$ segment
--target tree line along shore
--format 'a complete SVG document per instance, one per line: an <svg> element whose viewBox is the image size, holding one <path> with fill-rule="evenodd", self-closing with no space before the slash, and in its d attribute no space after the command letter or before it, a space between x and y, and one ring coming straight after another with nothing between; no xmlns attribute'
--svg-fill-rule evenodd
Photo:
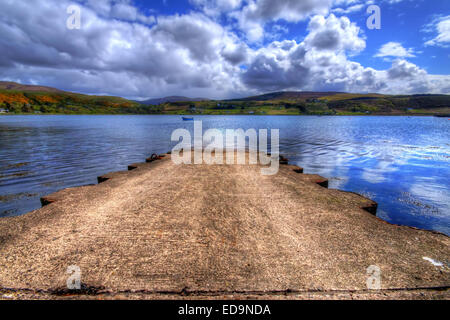
<svg viewBox="0 0 450 320"><path fill-rule="evenodd" d="M0 81L0 114L121 114L214 115L237 115L241 114L252 115L446 115L450 114L450 95L392 95L370 94L356 94L333 92L279 92L252 97L233 100L204 100L193 101L188 98L184 101L182 96L176 101L159 99L158 105L143 101L133 101L119 97L86 95L62 91L56 89L44 87L12 85L3 85Z"/></svg>

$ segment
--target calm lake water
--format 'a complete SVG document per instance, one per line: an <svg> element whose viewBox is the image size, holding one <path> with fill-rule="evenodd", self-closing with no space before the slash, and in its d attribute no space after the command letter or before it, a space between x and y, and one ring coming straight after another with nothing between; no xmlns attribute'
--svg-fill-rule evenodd
<svg viewBox="0 0 450 320"><path fill-rule="evenodd" d="M258 116L202 116L195 119L203 121L203 128L236 129L280 129L280 151L289 158L291 163L305 168L305 173L315 173L330 178L330 187L359 193L379 202L378 216L392 223L439 231L450 236L450 121L446 118L422 117L372 117ZM183 127L193 132L193 122L182 122L180 116L0 116L0 217L20 215L40 207L40 197L64 188L96 183L97 176L113 171L126 170L128 163L141 162L152 153L166 153L176 144L170 141L172 131Z"/></svg>

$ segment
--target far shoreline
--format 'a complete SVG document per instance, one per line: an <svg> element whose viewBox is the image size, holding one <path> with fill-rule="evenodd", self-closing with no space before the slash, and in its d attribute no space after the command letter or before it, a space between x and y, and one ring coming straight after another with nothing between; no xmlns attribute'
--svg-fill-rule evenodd
<svg viewBox="0 0 450 320"><path fill-rule="evenodd" d="M260 117L265 116L280 116L284 117L288 116L307 117L376 117L382 116L385 117L427 117L446 118L450 118L450 115L444 114L336 114L332 115L310 114L249 114L245 113L241 114L126 114L128 113L120 114L111 113L103 114L87 114L83 113L77 114L50 113L40 114L18 113L12 114L7 113L3 114L0 114L0 116L5 116L9 117L16 116L177 116L181 117L186 116L194 117L215 116L256 116Z"/></svg>

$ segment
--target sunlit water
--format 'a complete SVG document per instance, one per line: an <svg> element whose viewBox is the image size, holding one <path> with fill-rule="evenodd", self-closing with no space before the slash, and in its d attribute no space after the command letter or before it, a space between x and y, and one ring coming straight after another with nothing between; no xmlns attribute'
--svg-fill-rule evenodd
<svg viewBox="0 0 450 320"><path fill-rule="evenodd" d="M280 129L280 150L291 162L305 168L305 173L317 173L330 179L330 187L361 193L379 203L378 216L392 223L412 226L420 228L436 230L450 235L450 121L446 118L420 117L341 117L235 116L202 116L195 119L203 121L204 130L209 128L230 129ZM176 144L170 141L172 131L178 128L185 128L193 132L193 122L183 122L180 116L0 116L0 217L20 215L40 207L40 197L64 188L95 183L97 176L113 171L126 170L128 163L141 162L152 153L166 153Z"/></svg>

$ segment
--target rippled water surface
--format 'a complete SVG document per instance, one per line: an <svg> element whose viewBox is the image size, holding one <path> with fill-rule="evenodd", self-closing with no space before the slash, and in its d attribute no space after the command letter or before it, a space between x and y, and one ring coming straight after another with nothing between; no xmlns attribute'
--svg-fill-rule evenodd
<svg viewBox="0 0 450 320"><path fill-rule="evenodd" d="M203 121L203 128L280 129L280 150L295 164L305 168L305 173L317 173L330 179L330 188L336 188L360 193L371 198L379 203L378 215L389 222L440 231L450 236L450 121L446 118L420 117L350 117L202 116L195 119ZM182 122L180 116L0 116L0 217L20 215L40 207L40 197L63 188L96 183L96 177L111 171L125 170L128 164L142 161L152 153L165 153L175 145L170 140L172 131L181 127L193 131L193 122Z"/></svg>

